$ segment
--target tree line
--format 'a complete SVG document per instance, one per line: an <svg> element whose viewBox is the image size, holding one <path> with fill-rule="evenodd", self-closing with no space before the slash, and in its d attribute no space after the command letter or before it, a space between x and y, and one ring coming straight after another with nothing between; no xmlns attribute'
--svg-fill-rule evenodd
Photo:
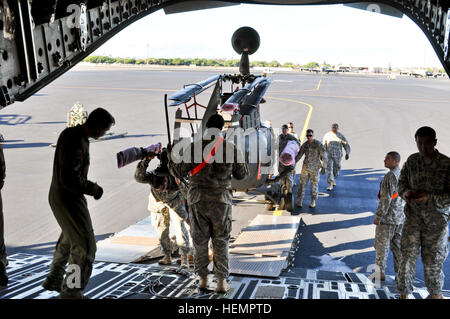
<svg viewBox="0 0 450 319"><path fill-rule="evenodd" d="M188 66L192 65L199 66L222 67L239 67L240 60L236 59L219 59L191 58L149 58L145 59L123 58L117 58L106 56L88 56L83 61L91 63L116 64L156 65L175 66ZM303 65L291 63L292 62L281 63L277 61L265 62L267 61L253 61L249 63L251 67L283 67L295 69L305 68L310 69L315 69L323 67L330 68L335 68L339 66L332 65L325 62L320 63L316 62L310 62ZM433 68L426 68L428 71L433 72ZM439 72L444 73L444 69L440 69ZM389 71L391 71L391 66L389 66Z"/></svg>
<svg viewBox="0 0 450 319"><path fill-rule="evenodd" d="M226 67L239 67L240 60L236 59L214 59L196 58L192 59L186 58L151 58L145 59L123 58L117 58L105 56L88 56L83 61L91 63L118 64L132 64L143 65L147 64L152 65L184 66L188 66L192 65L199 66ZM253 61L250 63L252 67L282 67L299 68L303 66L289 62L283 63L283 64L277 61L265 62L267 61Z"/></svg>

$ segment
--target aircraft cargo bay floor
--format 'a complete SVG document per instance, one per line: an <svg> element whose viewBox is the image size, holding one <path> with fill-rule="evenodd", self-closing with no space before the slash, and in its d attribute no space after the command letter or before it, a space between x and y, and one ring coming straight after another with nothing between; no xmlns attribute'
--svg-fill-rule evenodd
<svg viewBox="0 0 450 319"><path fill-rule="evenodd" d="M303 246L300 240L306 222L311 224L314 219L311 214L301 213L302 219L284 211L264 212L257 215L248 225L237 232L237 238L233 238L230 245L230 261L229 292L225 294L214 293L216 282L213 275L209 275L208 290L202 291L197 290L198 279L193 273L193 267L183 269L177 266L174 258L172 266L160 266L152 256L141 258L141 263L130 263L102 262L102 258L123 260L123 255L127 256L126 250L133 246L122 245L105 255L103 242L109 244L107 240L100 241L90 281L84 292L89 299L169 299L173 298L186 299L398 299L394 276L388 276L386 281L378 282L371 278L373 274L361 272L318 270L294 267L296 252ZM10 279L8 287L0 291L0 299L56 299L59 293L44 290L41 285L49 271L52 256L18 253L8 257L9 263L7 269ZM127 238L153 238L155 232L147 218L112 237L114 239ZM424 299L429 295L421 282L415 280L415 290L411 295L411 299ZM239 194L240 205L245 205L245 198L250 203L257 203L261 212L261 196ZM245 221L241 218L235 224L240 225ZM446 290L443 296L450 297ZM153 242L148 246L153 248Z"/></svg>
<svg viewBox="0 0 450 319"><path fill-rule="evenodd" d="M301 217L298 235L298 248L290 261L294 269L362 274L371 273L370 267L375 261L373 216L376 209L379 184L386 171L382 164L386 153L395 149L401 154L403 163L409 155L417 151L413 136L416 129L423 125L430 125L437 131L438 151L450 155L450 132L449 119L450 80L399 78L392 82L381 76L325 75L293 72L270 74L274 81L265 95L267 103L261 105L262 121L271 120L274 127L278 128L288 121L294 122L296 132L300 135L304 128L314 128L316 139L320 140L334 122L339 123L342 132L350 142L352 152L348 161L343 160L337 187L331 192L326 191L326 176L321 176L319 187L320 196L315 209L309 208L309 187L306 191L303 208L293 210L293 216ZM43 256L46 264L53 252L60 230L48 205L48 196L54 152L52 145L66 125L67 112L76 101L80 101L88 112L99 106L105 107L115 116L116 124L111 131L118 133L128 132L123 137L91 143L89 180L98 182L105 190L102 200L87 198L97 241L104 240L149 216L147 209L149 186L134 182L135 163L117 170L115 154L131 146L144 146L158 142L166 143L166 125L164 119L163 96L179 89L185 84L192 83L226 71L165 69L91 67L77 66L24 102L19 102L0 110L0 132L5 138L3 145L7 167L5 183L2 193L5 222L5 239L9 257L19 254ZM232 239L236 240L240 232L259 214L272 215L274 212L265 211L261 195L236 193L233 215ZM444 290L450 290L450 258L446 259L444 266L445 279ZM416 275L418 286L423 286L423 267L419 257ZM386 272L387 276L394 276L392 254L389 254ZM40 279L32 276L16 277L22 281L35 278L35 287L39 286ZM204 105L210 95L199 95L199 101ZM169 108L169 117L173 120L175 109ZM300 162L297 166L297 185L301 168ZM156 166L156 161L151 161L150 170ZM246 291L249 276L242 291ZM231 278L242 278L234 273ZM258 281L254 286L266 284Z"/></svg>
<svg viewBox="0 0 450 319"><path fill-rule="evenodd" d="M211 277L207 288L211 290L200 291L196 288L197 280L191 273L176 267L141 264L124 264L96 262L88 285L84 292L89 299L153 299L157 298L210 299L360 299L399 299L395 289L395 283L390 277L384 284L377 287L364 274L309 270L300 268L293 268L277 278L230 276L229 281L231 289L227 294L217 294L212 291L215 287L215 283ZM8 288L0 290L0 299L53 299L58 297L58 293L44 290L41 285L48 272L52 257L26 254L16 254L8 257L10 263L7 269L10 276L10 282ZM416 288L412 295L412 299L424 299L428 294L426 289Z"/></svg>

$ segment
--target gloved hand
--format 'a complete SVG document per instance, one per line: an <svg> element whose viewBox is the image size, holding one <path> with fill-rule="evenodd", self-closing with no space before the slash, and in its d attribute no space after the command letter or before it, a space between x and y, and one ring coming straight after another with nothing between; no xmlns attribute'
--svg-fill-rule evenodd
<svg viewBox="0 0 450 319"><path fill-rule="evenodd" d="M348 160L349 159L349 155L347 153L345 156L345 160Z"/></svg>
<svg viewBox="0 0 450 319"><path fill-rule="evenodd" d="M99 200L102 196L103 195L103 191L102 186L101 188L98 184L97 186L98 186L96 193L94 194L94 198L95 200Z"/></svg>
<svg viewBox="0 0 450 319"><path fill-rule="evenodd" d="M320 172L322 176L323 175L325 174L325 167L322 167Z"/></svg>

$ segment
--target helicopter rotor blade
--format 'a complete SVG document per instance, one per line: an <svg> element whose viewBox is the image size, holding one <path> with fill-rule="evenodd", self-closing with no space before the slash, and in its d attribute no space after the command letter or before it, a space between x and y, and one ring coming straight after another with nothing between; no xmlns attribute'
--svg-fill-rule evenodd
<svg viewBox="0 0 450 319"><path fill-rule="evenodd" d="M216 82L220 77L220 75L214 75L207 79L197 83L188 85L186 86L169 97L169 100L175 101L168 106L177 106L184 103L189 101L193 96L199 94L207 89L212 86L212 83Z"/></svg>

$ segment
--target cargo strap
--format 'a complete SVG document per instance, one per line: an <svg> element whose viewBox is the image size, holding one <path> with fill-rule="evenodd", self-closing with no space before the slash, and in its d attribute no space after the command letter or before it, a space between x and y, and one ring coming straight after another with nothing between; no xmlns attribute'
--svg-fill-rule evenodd
<svg viewBox="0 0 450 319"><path fill-rule="evenodd" d="M208 155L206 159L201 163L193 169L190 172L190 176L194 176L196 174L201 170L202 170L215 154L216 149L220 147L223 144L224 140L222 137L218 139L218 140L211 151Z"/></svg>

